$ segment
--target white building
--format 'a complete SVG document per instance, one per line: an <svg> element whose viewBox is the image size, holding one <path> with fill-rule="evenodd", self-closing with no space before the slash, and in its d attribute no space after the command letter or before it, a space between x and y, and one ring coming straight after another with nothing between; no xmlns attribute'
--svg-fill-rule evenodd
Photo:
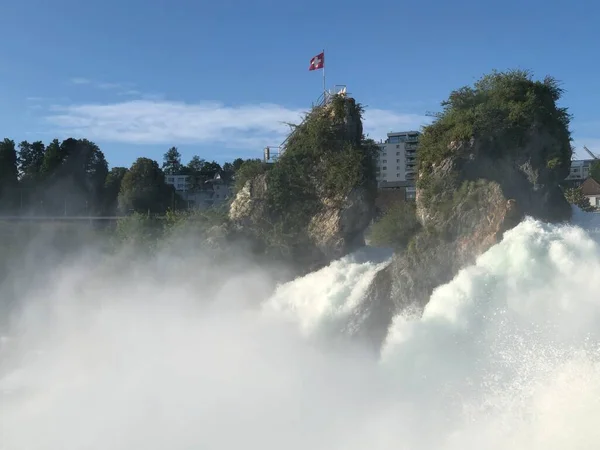
<svg viewBox="0 0 600 450"><path fill-rule="evenodd" d="M377 180L380 186L389 183L395 183L402 182L401 184L409 186L414 186L416 175L416 151L420 133L418 131L388 132L386 141L379 144L380 150L377 160Z"/></svg>
<svg viewBox="0 0 600 450"><path fill-rule="evenodd" d="M188 208L194 208L203 209L211 206L215 206L224 203L229 197L233 195L233 186L229 183L227 183L221 179L220 174L216 174L215 179L207 180L201 188L194 188L192 185L192 179L190 175L165 175L165 183L174 186L177 193L187 202Z"/></svg>
<svg viewBox="0 0 600 450"><path fill-rule="evenodd" d="M169 174L165 176L165 183L174 186L177 192L185 192L189 190L191 186L191 180L190 175L173 175Z"/></svg>
<svg viewBox="0 0 600 450"><path fill-rule="evenodd" d="M570 172L565 181L571 181L577 184L583 183L590 175L591 164L596 160L590 159L585 160L575 160L571 161L571 165Z"/></svg>

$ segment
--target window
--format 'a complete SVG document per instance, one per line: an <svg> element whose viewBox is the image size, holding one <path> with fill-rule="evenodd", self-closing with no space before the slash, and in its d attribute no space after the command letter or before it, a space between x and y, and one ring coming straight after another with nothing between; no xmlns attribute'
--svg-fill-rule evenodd
<svg viewBox="0 0 600 450"><path fill-rule="evenodd" d="M396 148L400 148L400 145L398 144L397 143Z"/></svg>
<svg viewBox="0 0 600 450"><path fill-rule="evenodd" d="M396 155L399 156L400 154L400 152L396 152Z"/></svg>
<svg viewBox="0 0 600 450"><path fill-rule="evenodd" d="M396 176L398 178L400 178L400 173L397 173Z"/></svg>
<svg viewBox="0 0 600 450"><path fill-rule="evenodd" d="M400 170L400 166L397 166L397 170Z"/></svg>
<svg viewBox="0 0 600 450"><path fill-rule="evenodd" d="M384 160L381 162L386 163L387 163L387 160Z"/></svg>
<svg viewBox="0 0 600 450"><path fill-rule="evenodd" d="M399 163L400 163L400 159L397 159L396 162Z"/></svg>
<svg viewBox="0 0 600 450"><path fill-rule="evenodd" d="M383 170L387 170L387 167L385 166L384 165Z"/></svg>

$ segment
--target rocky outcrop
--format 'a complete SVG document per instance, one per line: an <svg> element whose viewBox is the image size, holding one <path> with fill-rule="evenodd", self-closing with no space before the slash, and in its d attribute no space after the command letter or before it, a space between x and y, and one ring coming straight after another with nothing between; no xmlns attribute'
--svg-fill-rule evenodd
<svg viewBox="0 0 600 450"><path fill-rule="evenodd" d="M476 258L500 240L504 232L514 227L526 216L550 222L567 221L570 217L571 209L558 184L565 171L549 168L545 156L550 149L566 145L541 129L529 133L527 144L512 153L492 158L487 150L485 140L473 140L451 144L454 148L452 155L442 159L426 173L420 173L418 177L428 177L417 189L417 216L423 227L403 253L395 255L392 263L376 276L359 314L351 318L347 327L352 333L370 339L374 346L379 346L394 315L409 307L424 308L434 288L450 281L460 269L475 262Z"/></svg>
<svg viewBox="0 0 600 450"><path fill-rule="evenodd" d="M243 187L237 194L230 206L229 213L229 219L241 227L255 227L265 219L268 213L267 206L267 185L266 174L261 174L247 181Z"/></svg>
<svg viewBox="0 0 600 450"><path fill-rule="evenodd" d="M308 227L308 236L317 249L329 260L338 259L355 249L364 245L364 231L368 226L373 215L373 203L365 188L356 188L343 198L334 200L326 197L322 199L322 206L319 212L311 218Z"/></svg>
<svg viewBox="0 0 600 450"><path fill-rule="evenodd" d="M266 253L274 251L299 267L301 272L316 269L364 245L364 232L374 216L375 176L372 166L373 149L364 145L362 132L361 109L352 98L337 95L331 103L314 109L288 138L284 155L264 173L249 179L237 193L230 206L229 219L240 232L253 235L264 244Z"/></svg>

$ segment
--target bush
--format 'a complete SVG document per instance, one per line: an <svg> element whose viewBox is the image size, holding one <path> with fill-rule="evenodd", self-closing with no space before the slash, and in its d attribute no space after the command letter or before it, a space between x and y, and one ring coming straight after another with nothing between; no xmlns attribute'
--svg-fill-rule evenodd
<svg viewBox="0 0 600 450"><path fill-rule="evenodd" d="M419 230L421 226L416 217L416 205L412 202L400 202L395 205L386 211L380 219L372 225L368 238L372 245L383 247L390 247L399 250L405 248L411 239Z"/></svg>
<svg viewBox="0 0 600 450"><path fill-rule="evenodd" d="M270 165L264 162L259 159L245 160L235 173L235 184L234 189L236 193L240 191L243 188L247 181L267 171Z"/></svg>

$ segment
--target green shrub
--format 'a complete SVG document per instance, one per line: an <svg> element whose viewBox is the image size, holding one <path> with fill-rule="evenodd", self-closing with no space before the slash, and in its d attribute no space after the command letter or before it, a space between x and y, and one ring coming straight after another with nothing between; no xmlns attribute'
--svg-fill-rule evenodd
<svg viewBox="0 0 600 450"><path fill-rule="evenodd" d="M372 225L368 238L373 245L383 247L391 247L397 250L405 248L408 244L411 238L417 233L421 226L416 217L416 205L412 202L399 202L387 210L379 220Z"/></svg>
<svg viewBox="0 0 600 450"><path fill-rule="evenodd" d="M268 164L262 161L257 159L244 161L237 171L235 173L235 182L234 189L236 193L240 191L243 188L247 181L267 171L269 166Z"/></svg>

